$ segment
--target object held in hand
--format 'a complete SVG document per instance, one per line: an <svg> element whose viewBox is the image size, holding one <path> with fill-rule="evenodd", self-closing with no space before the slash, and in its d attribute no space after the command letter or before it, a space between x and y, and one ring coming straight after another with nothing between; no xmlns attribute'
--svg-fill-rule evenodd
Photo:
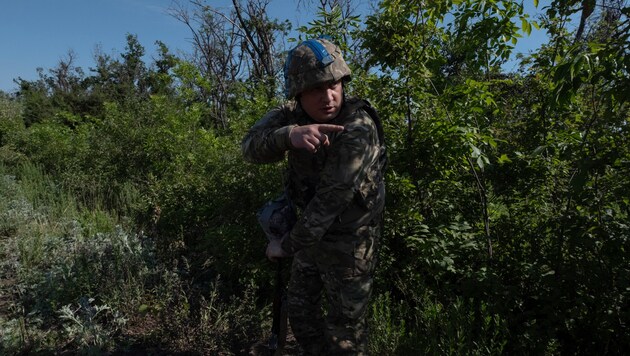
<svg viewBox="0 0 630 356"><path fill-rule="evenodd" d="M266 203L257 213L258 220L269 241L273 241L279 243L286 233L290 232L297 219L294 209L286 193ZM286 339L288 326L287 317L287 283L284 277L284 263L281 258L277 262L276 282L273 305L273 318L271 335L268 341L267 347L271 355L282 355Z"/></svg>
<svg viewBox="0 0 630 356"><path fill-rule="evenodd" d="M269 240L281 240L286 233L290 232L297 219L294 209L285 192L284 194L266 203L257 213L258 221Z"/></svg>

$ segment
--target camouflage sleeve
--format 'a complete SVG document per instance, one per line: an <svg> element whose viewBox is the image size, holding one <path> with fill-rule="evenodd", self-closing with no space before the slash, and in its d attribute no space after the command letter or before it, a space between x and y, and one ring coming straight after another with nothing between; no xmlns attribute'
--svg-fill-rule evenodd
<svg viewBox="0 0 630 356"><path fill-rule="evenodd" d="M242 153L246 161L253 163L268 163L280 161L284 158L286 151L292 148L290 141L289 134L291 129L297 125L288 125L288 121L285 107L279 107L269 112L251 128L244 138L241 144Z"/></svg>
<svg viewBox="0 0 630 356"><path fill-rule="evenodd" d="M290 234L282 242L282 249L289 253L294 253L299 250L317 243L328 230L338 216L348 208L365 176L368 169L378 161L380 148L375 124L362 110L363 115L357 115L358 118L344 125L345 129L334 141L329 150L329 155L314 196L308 204Z"/></svg>

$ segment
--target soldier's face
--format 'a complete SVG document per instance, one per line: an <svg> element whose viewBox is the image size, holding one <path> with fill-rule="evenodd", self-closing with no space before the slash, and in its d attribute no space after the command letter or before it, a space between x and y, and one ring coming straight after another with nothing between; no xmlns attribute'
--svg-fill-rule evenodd
<svg viewBox="0 0 630 356"><path fill-rule="evenodd" d="M322 123L327 122L335 118L338 114L343 103L343 89L342 80L326 83L310 89L303 91L300 96L300 102L302 107L311 118L318 122Z"/></svg>

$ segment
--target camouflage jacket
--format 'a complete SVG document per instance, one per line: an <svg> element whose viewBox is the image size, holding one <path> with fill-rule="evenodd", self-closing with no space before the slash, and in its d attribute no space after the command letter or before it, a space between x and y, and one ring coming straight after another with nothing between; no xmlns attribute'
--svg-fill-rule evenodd
<svg viewBox="0 0 630 356"><path fill-rule="evenodd" d="M338 116L327 123L343 125L345 130L328 134L331 145L320 148L315 154L302 149L294 149L290 143L289 132L296 125L317 124L293 101L269 112L252 127L242 142L242 152L247 161L255 163L266 163L281 161L288 151L288 162L286 178L286 184L289 197L297 209L299 217L289 236L283 240L282 247L288 253L292 253L315 244L322 239L334 239L334 235L354 232L359 227L373 223L382 213L385 196L383 173L385 161L385 148L379 140L376 124L364 108L368 104L364 101L354 98L347 99Z"/></svg>

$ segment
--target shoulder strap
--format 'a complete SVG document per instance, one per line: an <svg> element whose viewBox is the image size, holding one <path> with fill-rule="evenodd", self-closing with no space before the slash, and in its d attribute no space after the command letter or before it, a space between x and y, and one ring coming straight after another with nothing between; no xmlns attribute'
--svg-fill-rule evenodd
<svg viewBox="0 0 630 356"><path fill-rule="evenodd" d="M368 114L372 119L377 129L377 133L381 147L380 159L381 163L381 169L384 171L388 165L388 160L386 148L385 137L381 119L376 109L372 107L370 103L366 100L362 99L363 105L362 107Z"/></svg>
<svg viewBox="0 0 630 356"><path fill-rule="evenodd" d="M385 141L384 132L381 120L379 115L375 108L372 107L370 103L366 100L362 99L362 100L364 104L363 109L367 112L374 122L376 126L379 139L380 142L382 146L385 146Z"/></svg>

